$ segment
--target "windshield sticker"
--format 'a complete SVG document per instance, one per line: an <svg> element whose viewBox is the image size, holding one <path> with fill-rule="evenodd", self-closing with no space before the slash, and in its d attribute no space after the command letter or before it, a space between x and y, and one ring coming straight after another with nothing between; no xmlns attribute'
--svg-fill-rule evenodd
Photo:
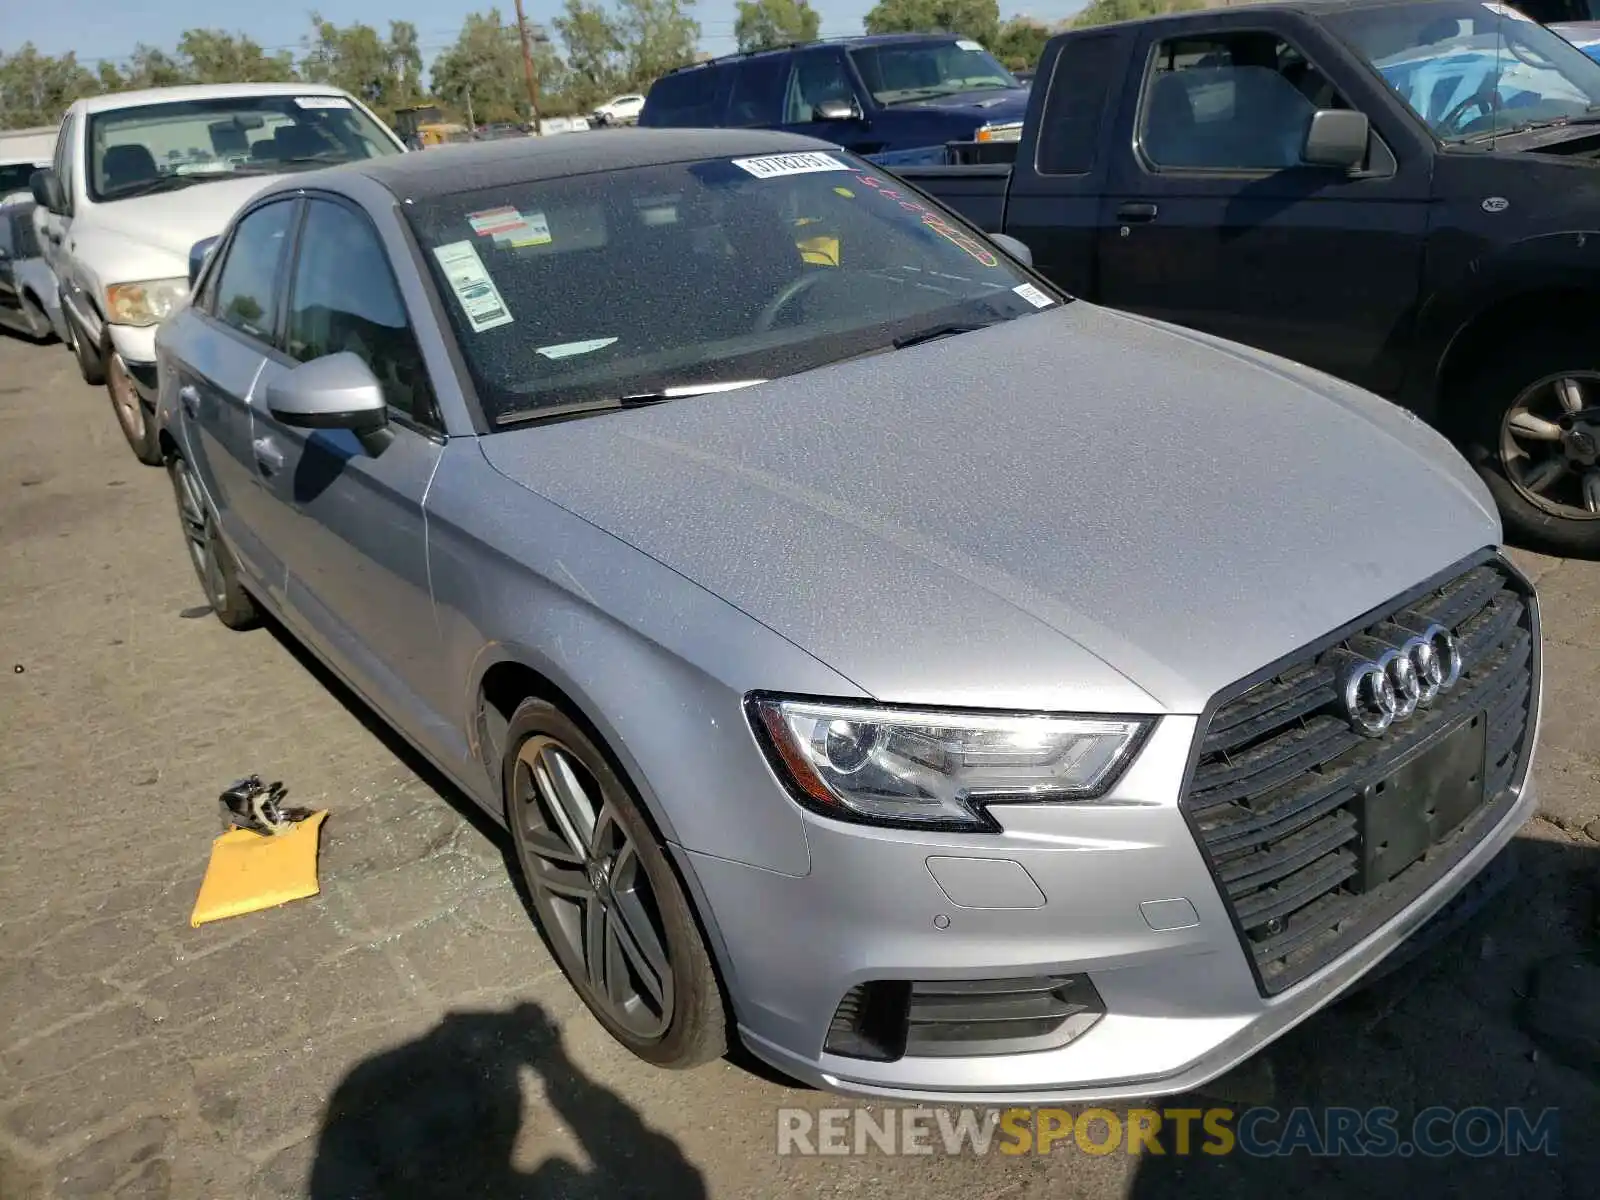
<svg viewBox="0 0 1600 1200"><path fill-rule="evenodd" d="M833 189L834 193L842 197L854 199L855 193L843 186L838 186Z"/></svg>
<svg viewBox="0 0 1600 1200"><path fill-rule="evenodd" d="M1044 308L1053 304L1054 300L1040 289L1031 283L1025 283L1012 289L1016 294L1036 308Z"/></svg>
<svg viewBox="0 0 1600 1200"><path fill-rule="evenodd" d="M1507 5L1494 2L1484 2L1483 7L1489 11L1502 17L1523 22L1534 23L1529 16Z"/></svg>
<svg viewBox="0 0 1600 1200"><path fill-rule="evenodd" d="M480 332L511 323L513 318L472 244L466 240L435 247L433 252L473 331Z"/></svg>
<svg viewBox="0 0 1600 1200"><path fill-rule="evenodd" d="M612 345L619 341L618 337L606 337L573 342L537 348L535 352L548 359L555 360L594 352Z"/></svg>
<svg viewBox="0 0 1600 1200"><path fill-rule="evenodd" d="M550 244L553 239L544 213L523 213L513 207L506 207L468 214L468 222L478 236L491 236L496 244L518 247Z"/></svg>
<svg viewBox="0 0 1600 1200"><path fill-rule="evenodd" d="M819 152L803 152L732 160L733 164L759 179L767 179L820 172L843 171L850 169L846 164L828 154Z"/></svg>
<svg viewBox="0 0 1600 1200"><path fill-rule="evenodd" d="M352 106L350 101L344 98L335 96L303 96L294 98L296 105L303 109L350 109Z"/></svg>
<svg viewBox="0 0 1600 1200"><path fill-rule="evenodd" d="M975 41L966 39L962 39L955 42L959 49L966 51L976 51L980 52L984 49L981 44Z"/></svg>

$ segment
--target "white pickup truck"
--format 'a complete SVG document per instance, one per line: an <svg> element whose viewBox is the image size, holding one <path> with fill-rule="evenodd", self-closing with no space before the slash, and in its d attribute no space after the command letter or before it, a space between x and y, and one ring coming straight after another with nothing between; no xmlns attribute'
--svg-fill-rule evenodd
<svg viewBox="0 0 1600 1200"><path fill-rule="evenodd" d="M46 214L41 220L44 252L59 281L68 342L88 383L106 385L123 432L141 462L161 461L154 418L156 326L187 300L191 250L220 233L235 210L256 191L286 173L405 151L402 142L374 114L349 94L333 87L296 83L186 86L90 97L70 105L59 129L52 166L33 175L32 190Z"/></svg>

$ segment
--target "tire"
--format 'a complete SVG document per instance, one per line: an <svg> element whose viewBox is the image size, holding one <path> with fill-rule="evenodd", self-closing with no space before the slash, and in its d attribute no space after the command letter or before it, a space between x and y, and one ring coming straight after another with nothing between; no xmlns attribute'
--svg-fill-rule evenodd
<svg viewBox="0 0 1600 1200"><path fill-rule="evenodd" d="M90 342L86 334L73 317L70 310L64 310L64 319L71 335L70 345L78 364L79 370L84 382L92 386L98 386L104 383L106 378L104 361Z"/></svg>
<svg viewBox="0 0 1600 1200"><path fill-rule="evenodd" d="M132 375L108 339L102 344L101 360L105 365L105 386L119 425L136 457L144 465L159 466L163 461L155 415L144 404Z"/></svg>
<svg viewBox="0 0 1600 1200"><path fill-rule="evenodd" d="M1445 401L1459 406L1458 442L1494 496L1510 541L1528 548L1564 557L1600 557L1600 351L1589 336L1571 330L1547 329L1527 333L1514 352L1481 363L1465 381L1458 395ZM1559 439L1551 439L1552 429L1559 430Z"/></svg>
<svg viewBox="0 0 1600 1200"><path fill-rule="evenodd" d="M167 463L168 474L173 487L186 548L211 610L226 627L237 630L248 629L259 623L259 613L252 599L240 584L237 563L221 537L216 522L197 479L182 456L174 455Z"/></svg>
<svg viewBox="0 0 1600 1200"><path fill-rule="evenodd" d="M48 316L43 307L30 292L20 297L21 307L25 317L32 328L41 330L33 339L40 344L47 344L53 337L53 329Z"/></svg>
<svg viewBox="0 0 1600 1200"><path fill-rule="evenodd" d="M721 987L690 904L655 831L609 757L584 728L547 700L525 699L508 725L503 773L507 820L537 920L554 956L576 991L608 1032L641 1059L667 1069L687 1069L719 1058L727 1047L727 1020ZM590 968L589 945L611 948L598 982ZM654 989L643 985L647 974L658 982ZM606 983L621 978L615 993Z"/></svg>

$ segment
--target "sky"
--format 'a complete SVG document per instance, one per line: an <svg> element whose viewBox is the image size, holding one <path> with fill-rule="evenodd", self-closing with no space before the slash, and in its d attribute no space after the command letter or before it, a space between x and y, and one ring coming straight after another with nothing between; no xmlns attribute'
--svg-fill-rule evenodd
<svg viewBox="0 0 1600 1200"><path fill-rule="evenodd" d="M124 60L140 41L170 50L184 30L197 27L216 28L248 35L267 48L300 51L312 9L340 26L363 21L385 32L390 19L415 23L426 62L453 43L466 13L495 7L494 0L317 0L302 4L268 0L140 0L0 0L0 52L12 52L30 40L41 52L58 55L72 49L91 69L100 59ZM692 10L702 27L701 48L716 54L734 50L735 0L699 0ZM861 33L861 17L876 0L811 0L821 16L823 37ZM1023 13L1048 22L1081 8L1083 0L1000 0L1002 17ZM523 0L529 21L547 22L561 10L560 0ZM515 18L512 0L497 4L508 21Z"/></svg>

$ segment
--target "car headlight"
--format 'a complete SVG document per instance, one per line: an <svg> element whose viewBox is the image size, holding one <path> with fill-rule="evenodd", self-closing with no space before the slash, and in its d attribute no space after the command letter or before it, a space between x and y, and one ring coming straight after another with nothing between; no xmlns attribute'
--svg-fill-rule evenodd
<svg viewBox="0 0 1600 1200"><path fill-rule="evenodd" d="M158 324L180 308L189 299L187 278L170 278L110 285L107 289L107 312L110 323L143 327Z"/></svg>
<svg viewBox="0 0 1600 1200"><path fill-rule="evenodd" d="M815 811L839 819L924 828L996 829L983 805L993 802L1077 801L1101 795L1114 784L1154 722L1152 718L991 714L889 708L754 695L748 700L753 723L779 774L798 801Z"/></svg>
<svg viewBox="0 0 1600 1200"><path fill-rule="evenodd" d="M1002 124L985 125L976 131L975 140L979 142L1020 142L1023 125L1022 121Z"/></svg>

